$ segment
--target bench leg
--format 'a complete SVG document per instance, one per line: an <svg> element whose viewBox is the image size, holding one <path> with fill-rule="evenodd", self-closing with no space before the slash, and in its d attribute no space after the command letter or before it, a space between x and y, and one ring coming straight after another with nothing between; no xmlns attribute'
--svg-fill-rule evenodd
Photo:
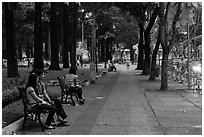
<svg viewBox="0 0 204 137"><path fill-rule="evenodd" d="M25 128L25 124L27 120L27 115L24 115L24 120L22 126L22 130L26 129Z"/></svg>
<svg viewBox="0 0 204 137"><path fill-rule="evenodd" d="M70 98L73 104L74 107L76 105L74 100L73 99L73 94L70 94ZM67 94L67 96L68 96L68 95Z"/></svg>
<svg viewBox="0 0 204 137"><path fill-rule="evenodd" d="M61 97L61 103L63 103L64 94L62 92Z"/></svg>

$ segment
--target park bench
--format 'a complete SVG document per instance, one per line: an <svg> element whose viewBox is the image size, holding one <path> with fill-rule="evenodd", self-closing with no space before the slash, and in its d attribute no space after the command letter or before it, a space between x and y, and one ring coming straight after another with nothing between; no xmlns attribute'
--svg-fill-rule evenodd
<svg viewBox="0 0 204 137"><path fill-rule="evenodd" d="M75 104L75 103L73 99L73 95L75 95L76 98L79 98L74 94L76 93L71 93L69 87L70 89L69 83L66 83L65 80L65 76L61 77L63 78L57 77L57 78L59 82L61 90L61 102L64 103L62 102L67 102L68 96L69 96L74 106Z"/></svg>
<svg viewBox="0 0 204 137"><path fill-rule="evenodd" d="M49 80L48 83L50 83L54 86L58 84L58 80Z"/></svg>
<svg viewBox="0 0 204 137"><path fill-rule="evenodd" d="M31 120L35 122L38 120L39 124L40 124L41 128L42 131L46 131L44 130L44 126L42 122L40 117L41 115L41 113L47 113L48 111L41 109L37 109L37 107L35 106L30 107L32 106L30 106L26 95L26 87L24 86L18 86L18 89L20 93L20 97L21 96L24 108L24 119L22 127L22 131L23 130L25 129L25 125L27 120Z"/></svg>
<svg viewBox="0 0 204 137"><path fill-rule="evenodd" d="M102 74L102 76L105 76L107 73L107 71L103 71Z"/></svg>

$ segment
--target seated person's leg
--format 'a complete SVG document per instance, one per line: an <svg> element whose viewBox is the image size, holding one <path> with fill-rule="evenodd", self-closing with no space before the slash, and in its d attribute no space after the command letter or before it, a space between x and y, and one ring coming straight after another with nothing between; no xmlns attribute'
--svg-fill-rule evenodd
<svg viewBox="0 0 204 137"><path fill-rule="evenodd" d="M118 70L117 69L114 65L114 71Z"/></svg>
<svg viewBox="0 0 204 137"><path fill-rule="evenodd" d="M51 124L52 119L53 121L53 117L56 111L56 107L52 105L42 104L37 107L41 109L49 110L49 113L45 123L46 126L50 126Z"/></svg>
<svg viewBox="0 0 204 137"><path fill-rule="evenodd" d="M82 89L81 87L77 87L76 90L77 96L79 97L80 103L84 104L85 97L84 99Z"/></svg>
<svg viewBox="0 0 204 137"><path fill-rule="evenodd" d="M60 100L58 99L52 99L52 102L53 100L56 107L56 112L58 117L59 116L63 119L65 119L67 116L64 110Z"/></svg>

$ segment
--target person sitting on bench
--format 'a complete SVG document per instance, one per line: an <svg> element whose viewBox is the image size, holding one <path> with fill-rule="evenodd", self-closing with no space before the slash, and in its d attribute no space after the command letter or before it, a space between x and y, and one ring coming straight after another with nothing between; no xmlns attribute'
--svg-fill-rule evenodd
<svg viewBox="0 0 204 137"><path fill-rule="evenodd" d="M83 93L81 85L78 83L78 75L76 75L76 71L77 69L73 67L71 67L69 71L69 74L65 75L65 78L68 83L68 81L70 82L71 80L70 86L70 90L74 90L71 92L76 92L77 95L79 99L80 104L84 104L85 98L83 97Z"/></svg>
<svg viewBox="0 0 204 137"><path fill-rule="evenodd" d="M117 69L112 61L111 64L109 66L109 71L115 71L116 73Z"/></svg>
<svg viewBox="0 0 204 137"><path fill-rule="evenodd" d="M64 124L68 122L66 121L63 120L67 117L67 116L64 110L60 100L56 98L50 98L48 94L47 93L45 86L46 85L42 82L42 78L43 79L45 75L44 76L44 71L40 69L34 69L32 72L32 73L37 74L39 79L38 86L39 93L41 97L41 98L54 105L55 106L56 106L57 122L61 122L59 123ZM54 122L54 119L51 120Z"/></svg>
<svg viewBox="0 0 204 137"><path fill-rule="evenodd" d="M35 74L30 74L28 80L28 82L26 86L26 95L30 106L33 107L31 106L35 106L39 109L41 109L48 110L49 112L49 113L44 126L47 129L54 129L53 125L52 127L51 124L52 120L54 115L56 111L56 107L50 103L49 104L46 100L45 102L42 98L39 97L38 87L37 89L39 78L38 80L38 76Z"/></svg>

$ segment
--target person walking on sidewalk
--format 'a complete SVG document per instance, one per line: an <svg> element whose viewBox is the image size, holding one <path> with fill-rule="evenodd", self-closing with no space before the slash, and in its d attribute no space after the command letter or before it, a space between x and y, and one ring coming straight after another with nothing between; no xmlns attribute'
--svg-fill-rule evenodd
<svg viewBox="0 0 204 137"><path fill-rule="evenodd" d="M78 75L76 75L76 69L72 67L71 67L69 71L69 74L65 75L65 79L66 81L64 82L69 83L69 87L71 87L68 89L74 91L77 95L79 99L80 104L84 104L85 98L83 97L83 93L82 88L78 81Z"/></svg>
<svg viewBox="0 0 204 137"><path fill-rule="evenodd" d="M38 90L38 84L39 80L37 75L35 74L30 74L28 80L28 82L26 86L26 94L29 104L31 107L35 106L39 109L48 110L49 112L49 113L44 126L45 126L46 129L55 129L53 128L55 127L51 126L51 122L56 111L56 107L52 105L46 101L41 98L40 97Z"/></svg>
<svg viewBox="0 0 204 137"><path fill-rule="evenodd" d="M42 81L42 79L43 79L45 75L44 76L44 71L40 69L34 69L32 72L32 73L37 74L39 79L38 86L39 93L42 99L45 100L51 104L54 104L52 105L56 106L57 122L60 122L60 124L64 124L68 122L64 120L67 116L64 110L60 100L56 98L51 98L50 100L50 98L46 91L45 85ZM54 123L54 118L52 120Z"/></svg>

